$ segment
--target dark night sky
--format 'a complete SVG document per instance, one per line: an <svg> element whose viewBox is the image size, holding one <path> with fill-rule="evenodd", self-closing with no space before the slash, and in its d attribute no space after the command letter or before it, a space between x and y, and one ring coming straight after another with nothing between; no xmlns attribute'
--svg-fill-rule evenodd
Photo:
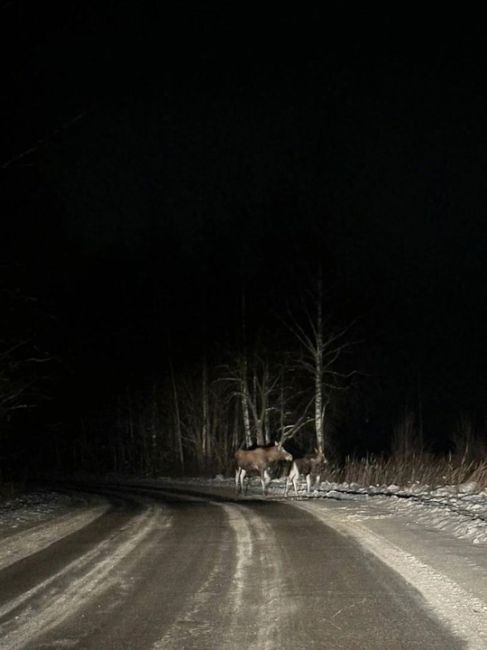
<svg viewBox="0 0 487 650"><path fill-rule="evenodd" d="M190 360L204 339L231 340L237 327L240 290L246 286L253 323L272 328L269 311L282 309L320 262L324 269L329 301L339 320L358 319L357 366L371 377L361 388L378 409L389 408L397 414L414 393L419 371L422 377L426 416L438 431L468 409L483 417L486 387L486 263L485 176L487 167L484 39L475 16L454 16L428 21L424 16L300 10L254 11L243 5L198 5L132 1L33 3L14 1L0 3L3 72L1 136L2 143L0 187L3 234L0 249L6 284L37 295L55 316L47 332L84 391L104 395L107 383L123 384L156 373L164 359L168 331ZM13 159L42 139L33 154Z"/></svg>

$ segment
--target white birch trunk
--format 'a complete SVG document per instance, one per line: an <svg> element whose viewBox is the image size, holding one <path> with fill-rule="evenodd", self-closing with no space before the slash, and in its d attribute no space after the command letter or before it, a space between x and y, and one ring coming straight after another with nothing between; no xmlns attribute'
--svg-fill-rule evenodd
<svg viewBox="0 0 487 650"><path fill-rule="evenodd" d="M315 340L315 427L317 448L320 452L324 450L324 429L323 406L323 343L322 300L322 296L321 277L318 284L317 309L317 316Z"/></svg>
<svg viewBox="0 0 487 650"><path fill-rule="evenodd" d="M247 361L248 360L244 359L243 366L243 376L241 382L241 399L242 413L244 425L245 441L247 447L251 447L252 443L250 420L249 407L249 399L247 381Z"/></svg>

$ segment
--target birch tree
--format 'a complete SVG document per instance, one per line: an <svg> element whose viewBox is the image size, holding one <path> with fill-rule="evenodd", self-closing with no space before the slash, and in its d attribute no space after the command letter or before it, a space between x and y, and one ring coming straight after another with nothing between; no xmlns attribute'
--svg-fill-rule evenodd
<svg viewBox="0 0 487 650"><path fill-rule="evenodd" d="M300 344L302 352L298 363L311 380L313 387L313 413L316 444L319 451L324 451L327 441L326 428L326 421L327 411L336 392L348 389L351 377L356 374L355 370L344 372L340 371L339 363L343 353L350 348L352 343L346 338L351 326L334 329L323 314L323 292L321 272L316 283L316 288L309 303L303 307L305 316L303 324L294 318L288 326Z"/></svg>
<svg viewBox="0 0 487 650"><path fill-rule="evenodd" d="M278 413L278 395L277 386L279 382L280 376L276 369L271 367L269 359L255 351L250 359L245 355L241 357L231 366L227 366L225 375L222 379L235 385L234 395L239 399L246 447L251 447L255 442L259 447L270 443L272 424L270 420L271 414Z"/></svg>

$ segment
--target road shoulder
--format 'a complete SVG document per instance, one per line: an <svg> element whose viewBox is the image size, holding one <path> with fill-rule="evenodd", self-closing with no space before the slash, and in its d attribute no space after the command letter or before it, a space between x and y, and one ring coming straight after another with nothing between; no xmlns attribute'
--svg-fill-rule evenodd
<svg viewBox="0 0 487 650"><path fill-rule="evenodd" d="M469 650L487 648L487 555L484 545L477 546L433 528L428 528L369 503L339 503L324 499L294 500L293 505L310 513L326 525L351 538L399 574L421 593L435 615L466 641Z"/></svg>

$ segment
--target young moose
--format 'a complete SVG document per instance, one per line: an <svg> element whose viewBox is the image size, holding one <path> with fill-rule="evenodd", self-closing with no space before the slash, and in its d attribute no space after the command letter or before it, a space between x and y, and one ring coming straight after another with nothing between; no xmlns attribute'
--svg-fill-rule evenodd
<svg viewBox="0 0 487 650"><path fill-rule="evenodd" d="M266 493L266 489L271 480L268 469L272 463L279 461L287 461L291 462L293 459L292 455L285 450L279 442L274 445L269 447L256 447L255 449L247 450L240 449L235 452L235 458L237 466L235 480L237 493L242 491L246 492L247 485L244 486L244 479L249 472L259 472L264 496Z"/></svg>
<svg viewBox="0 0 487 650"><path fill-rule="evenodd" d="M294 460L289 474L286 481L285 496L287 496L291 482L292 482L296 496L298 497L297 486L300 476L304 475L306 479L306 493L309 497L311 490L311 483L314 482L315 488L319 485L322 472L327 461L323 452L315 449L313 454L307 454L304 458L299 458Z"/></svg>

